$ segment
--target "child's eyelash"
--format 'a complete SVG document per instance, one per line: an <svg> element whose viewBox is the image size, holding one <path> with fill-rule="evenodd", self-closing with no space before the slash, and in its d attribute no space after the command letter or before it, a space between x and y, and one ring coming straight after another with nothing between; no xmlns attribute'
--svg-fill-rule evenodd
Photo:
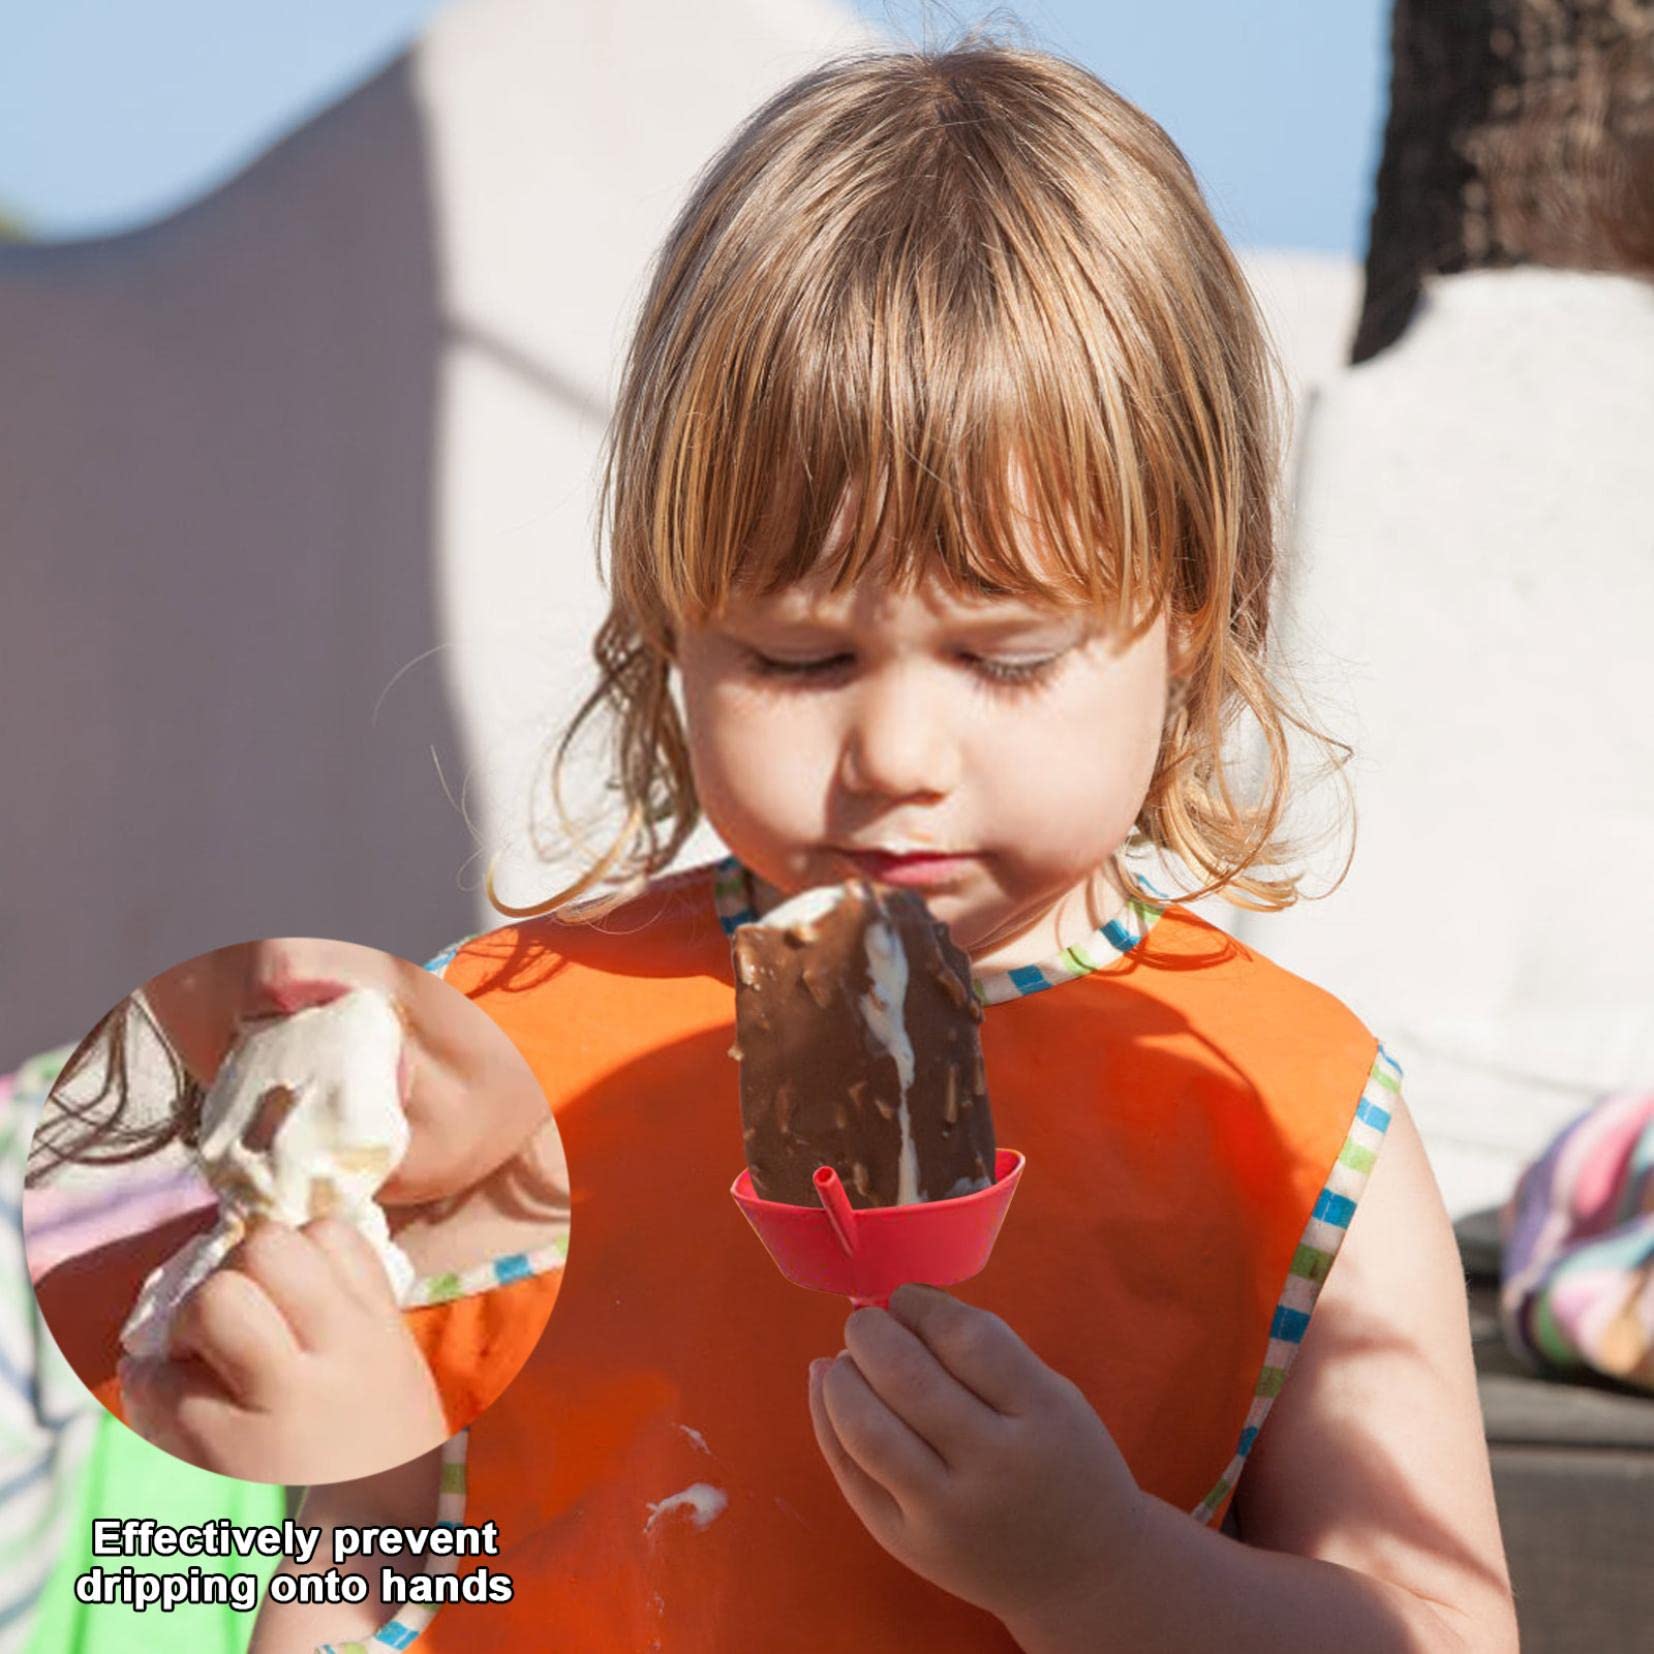
<svg viewBox="0 0 1654 1654"><path fill-rule="evenodd" d="M1023 661L998 661L988 658L972 657L972 663L975 670L996 687L1029 687L1044 681L1052 674L1063 657L1059 654Z"/></svg>
<svg viewBox="0 0 1654 1654"><path fill-rule="evenodd" d="M754 671L763 676L800 678L824 676L838 669L853 659L846 654L795 661L771 658L755 650L749 652L749 660Z"/></svg>
<svg viewBox="0 0 1654 1654"><path fill-rule="evenodd" d="M1051 655L1024 661L1006 661L971 655L961 656L986 686L997 689L1029 688L1047 679L1062 660L1066 650ZM752 668L760 676L799 680L826 677L853 663L854 657L846 653L798 661L777 659L754 650L748 652Z"/></svg>

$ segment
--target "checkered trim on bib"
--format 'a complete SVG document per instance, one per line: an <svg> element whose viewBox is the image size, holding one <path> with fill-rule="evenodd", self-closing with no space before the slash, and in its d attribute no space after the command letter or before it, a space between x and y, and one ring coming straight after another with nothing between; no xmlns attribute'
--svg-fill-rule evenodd
<svg viewBox="0 0 1654 1654"><path fill-rule="evenodd" d="M503 1256L461 1271L450 1271L420 1279L413 1284L401 1306L405 1309L440 1304L486 1291L563 1267L566 1261L567 1235L563 1234L546 1247Z"/></svg>
<svg viewBox="0 0 1654 1654"><path fill-rule="evenodd" d="M1138 882L1149 895L1161 898L1157 904L1131 897L1122 913L1096 929L1085 943L1074 944L1055 957L1042 963L973 975L973 987L978 1000L987 1006L1036 993L1111 966L1138 946L1159 919L1169 901L1138 875ZM726 935L759 918L749 873L736 858L730 855L714 867L713 894L719 922Z"/></svg>
<svg viewBox="0 0 1654 1654"><path fill-rule="evenodd" d="M436 1615L441 1604L410 1604L401 1607L390 1621L378 1628L368 1640L318 1645L316 1654L383 1654L384 1650L402 1650L411 1646ZM468 1432L462 1432L443 1445L435 1526L454 1528L463 1525L466 1504ZM447 1575L457 1571L459 1557L435 1554L428 1559L425 1575Z"/></svg>
<svg viewBox="0 0 1654 1654"><path fill-rule="evenodd" d="M477 933L460 939L443 950L424 964L424 969L440 978L445 978L447 970L460 951L471 942L479 939L483 933Z"/></svg>
<svg viewBox="0 0 1654 1654"><path fill-rule="evenodd" d="M1272 1320L1269 1341L1256 1388L1231 1464L1192 1514L1207 1525L1240 1477L1257 1435L1296 1358L1320 1292L1345 1237L1389 1125L1403 1070L1381 1044L1348 1132L1295 1250Z"/></svg>
<svg viewBox="0 0 1654 1654"><path fill-rule="evenodd" d="M734 856L728 856L715 865L713 876L713 893L720 924L726 935L732 935L738 926L757 921L759 915L754 904L749 877L746 870Z"/></svg>

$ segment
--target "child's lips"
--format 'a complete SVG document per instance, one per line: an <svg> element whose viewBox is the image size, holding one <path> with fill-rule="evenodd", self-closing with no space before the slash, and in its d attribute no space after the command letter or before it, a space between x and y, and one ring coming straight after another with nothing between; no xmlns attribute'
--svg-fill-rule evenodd
<svg viewBox="0 0 1654 1654"><path fill-rule="evenodd" d="M243 1016L241 1021L252 1023L326 1005L353 991L349 984L332 980L283 978L260 981L253 988L254 1009Z"/></svg>
<svg viewBox="0 0 1654 1654"><path fill-rule="evenodd" d="M936 888L955 883L973 866L976 859L971 853L958 851L909 851L845 850L838 853L865 876L888 884L918 888Z"/></svg>

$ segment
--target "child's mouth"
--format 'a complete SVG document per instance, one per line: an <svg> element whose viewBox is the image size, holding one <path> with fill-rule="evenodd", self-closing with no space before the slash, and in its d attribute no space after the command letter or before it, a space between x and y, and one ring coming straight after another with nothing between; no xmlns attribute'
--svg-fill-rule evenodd
<svg viewBox="0 0 1654 1654"><path fill-rule="evenodd" d="M890 884L915 888L939 888L956 883L970 868L975 858L967 853L948 851L923 851L901 852L869 850L843 850L836 853L864 876Z"/></svg>
<svg viewBox="0 0 1654 1654"><path fill-rule="evenodd" d="M348 984L338 981L314 979L261 980L254 986L252 997L256 1009L244 1012L240 1019L243 1024L255 1024L275 1020L302 1010L318 1008L343 997L352 990Z"/></svg>

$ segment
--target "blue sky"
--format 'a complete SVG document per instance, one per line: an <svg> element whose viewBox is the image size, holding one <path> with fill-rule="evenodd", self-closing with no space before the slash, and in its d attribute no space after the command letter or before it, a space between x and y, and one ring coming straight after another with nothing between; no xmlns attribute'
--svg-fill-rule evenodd
<svg viewBox="0 0 1654 1654"><path fill-rule="evenodd" d="M76 236L116 229L156 217L210 188L398 51L442 2L433 0L35 0L0 13L0 209L41 236ZM1385 99L1387 0L1042 0L991 9L954 0L946 16L1020 20L1035 43L1080 60L1159 119L1188 153L1228 234L1241 244L1361 253ZM917 35L913 5L859 0L857 11Z"/></svg>

